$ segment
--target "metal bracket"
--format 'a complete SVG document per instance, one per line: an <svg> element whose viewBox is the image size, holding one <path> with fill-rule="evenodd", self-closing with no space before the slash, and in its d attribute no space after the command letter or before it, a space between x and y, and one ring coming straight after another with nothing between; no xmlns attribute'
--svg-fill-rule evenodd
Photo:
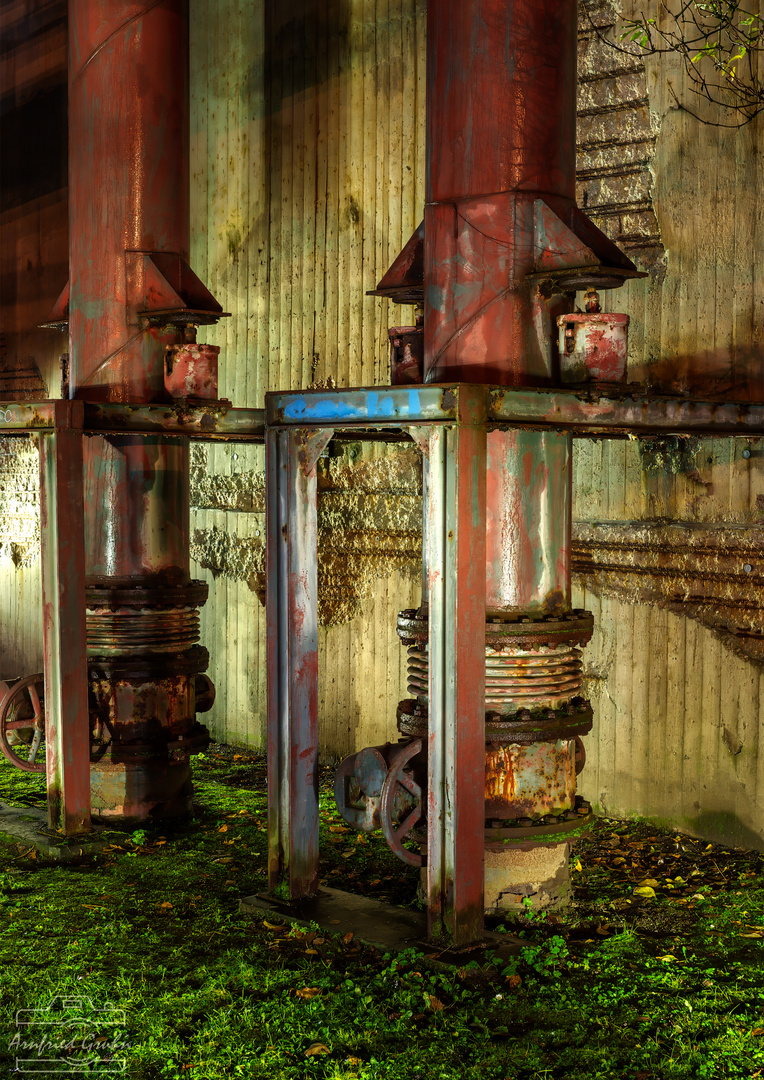
<svg viewBox="0 0 764 1080"><path fill-rule="evenodd" d="M425 457L429 456L430 434L430 428L427 426L409 426L406 430L419 449Z"/></svg>
<svg viewBox="0 0 764 1080"><path fill-rule="evenodd" d="M300 446L298 453L300 466L303 473L306 477L311 475L322 452L326 448L334 433L334 429L329 428L315 429L302 428L294 432Z"/></svg>

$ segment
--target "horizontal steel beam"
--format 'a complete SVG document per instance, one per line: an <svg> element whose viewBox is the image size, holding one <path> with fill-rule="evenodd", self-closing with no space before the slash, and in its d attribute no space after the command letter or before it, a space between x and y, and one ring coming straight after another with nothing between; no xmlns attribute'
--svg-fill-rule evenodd
<svg viewBox="0 0 764 1080"><path fill-rule="evenodd" d="M464 391L472 384L430 384L426 385L267 393L265 409L228 408L220 403L186 405L174 403L133 406L119 403L72 403L85 409L81 424L84 432L117 434L154 433L183 435L202 441L264 441L266 428L333 428L339 434L354 431L366 438L390 438L390 430L461 421ZM612 397L595 388L571 390L490 387L487 429L498 427L567 430L577 437L617 437L659 434L764 437L764 404L696 401L611 390ZM55 400L36 402L0 402L0 435L30 433L55 427Z"/></svg>
<svg viewBox="0 0 764 1080"><path fill-rule="evenodd" d="M56 427L56 400L45 400L40 402L22 402L16 401L0 402L0 435L10 434L29 433L38 430L49 430ZM73 416L73 426L81 426L82 414L81 404L77 411L79 416Z"/></svg>
<svg viewBox="0 0 764 1080"><path fill-rule="evenodd" d="M613 389L610 398L596 388L570 390L494 387L489 389L488 429L499 426L568 430L578 437L600 437L664 433L713 436L726 435L756 436L764 434L764 405L752 403L718 403L652 396ZM428 384L424 385L273 393L266 395L266 427L330 427L341 430L406 427L451 422L461 418L460 393L468 384Z"/></svg>
<svg viewBox="0 0 764 1080"><path fill-rule="evenodd" d="M455 420L459 418L459 386L431 384L422 385L266 393L266 426L271 427L291 426L342 427L356 425L360 427L395 427Z"/></svg>
<svg viewBox="0 0 764 1080"><path fill-rule="evenodd" d="M116 403L97 403L85 402L84 428L85 432L176 434L207 441L264 441L264 410L227 407L218 402L187 404L172 402L165 404L135 405Z"/></svg>
<svg viewBox="0 0 764 1080"><path fill-rule="evenodd" d="M611 397L593 389L572 391L493 388L490 392L488 421L512 427L533 427L571 430L577 437L662 434L723 436L728 435L758 436L764 434L764 405L755 403L739 403L709 402L635 394L629 397L627 387L620 393L614 389Z"/></svg>

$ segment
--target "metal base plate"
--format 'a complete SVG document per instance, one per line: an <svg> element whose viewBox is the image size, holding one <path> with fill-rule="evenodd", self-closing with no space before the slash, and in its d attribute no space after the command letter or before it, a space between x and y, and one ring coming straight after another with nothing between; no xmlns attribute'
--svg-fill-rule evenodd
<svg viewBox="0 0 764 1080"><path fill-rule="evenodd" d="M19 808L0 803L0 833L36 851L43 858L55 861L65 862L98 854L108 845L124 839L127 834L115 831L96 828L89 833L79 837L65 838L47 829L47 811L36 808Z"/></svg>
<svg viewBox="0 0 764 1080"><path fill-rule="evenodd" d="M472 960L479 960L487 948L494 954L508 959L518 954L523 943L515 937L486 931L482 940L469 947L456 950L427 939L427 918L424 912L398 908L384 902L370 899L323 886L316 897L291 904L268 893L259 893L240 900L240 912L261 916L277 916L287 921L303 925L315 922L329 933L343 935L351 931L357 940L381 950L399 952L414 947L422 950L425 960L451 965L461 965Z"/></svg>

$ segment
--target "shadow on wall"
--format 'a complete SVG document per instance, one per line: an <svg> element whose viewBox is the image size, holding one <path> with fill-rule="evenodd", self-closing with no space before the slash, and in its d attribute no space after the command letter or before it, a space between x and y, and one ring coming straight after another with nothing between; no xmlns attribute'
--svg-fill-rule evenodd
<svg viewBox="0 0 764 1080"><path fill-rule="evenodd" d="M340 75L347 69L350 52L350 29L351 21L350 0L265 0L265 29L266 49L265 84L268 89L268 109L271 114L278 113L284 100L299 96L305 91Z"/></svg>
<svg viewBox="0 0 764 1080"><path fill-rule="evenodd" d="M694 835L713 842L737 848L764 851L764 836L744 824L734 812L721 809L715 810L704 810L695 817L686 820L685 826L690 835Z"/></svg>
<svg viewBox="0 0 764 1080"><path fill-rule="evenodd" d="M703 400L764 402L764 382L761 377L764 361L764 348L754 345L749 347L700 351L688 355L670 356L635 373L634 377L644 382L656 392L681 395Z"/></svg>

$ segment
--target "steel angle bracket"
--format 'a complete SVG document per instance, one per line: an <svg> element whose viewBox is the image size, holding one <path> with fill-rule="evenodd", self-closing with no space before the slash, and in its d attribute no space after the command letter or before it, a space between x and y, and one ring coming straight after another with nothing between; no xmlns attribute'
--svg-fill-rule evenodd
<svg viewBox="0 0 764 1080"><path fill-rule="evenodd" d="M298 454L300 466L307 477L314 469L321 454L330 441L334 433L333 428L309 429L302 428L296 430L296 436L300 447Z"/></svg>

